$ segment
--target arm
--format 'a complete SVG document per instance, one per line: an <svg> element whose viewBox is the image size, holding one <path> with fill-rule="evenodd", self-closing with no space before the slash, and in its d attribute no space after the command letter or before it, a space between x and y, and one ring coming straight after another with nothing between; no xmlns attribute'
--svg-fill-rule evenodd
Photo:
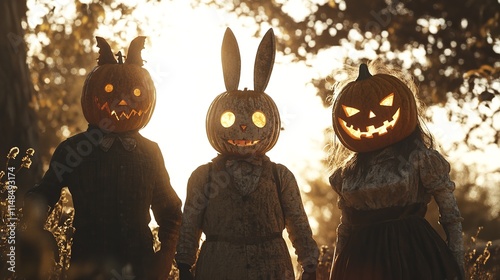
<svg viewBox="0 0 500 280"><path fill-rule="evenodd" d="M177 246L177 253L175 258L178 265L183 264L185 265L182 267L189 269L196 262L196 258L199 246L199 241L201 236L203 219L205 208L207 206L208 200L204 193L205 186L208 182L208 165L203 165L196 169L191 175L188 181L186 199L184 207L179 242Z"/></svg>
<svg viewBox="0 0 500 280"><path fill-rule="evenodd" d="M157 267L158 273L164 277L168 276L171 269L177 242L179 237L179 233L181 218L181 202L171 185L169 176L164 164L163 158L159 149L157 153L158 157L157 166L159 166L160 174L154 188L151 207L156 220L159 226L158 236L161 243L161 248L159 252L157 252Z"/></svg>
<svg viewBox="0 0 500 280"><path fill-rule="evenodd" d="M56 149L52 157L49 168L44 175L41 181L27 192L23 201L23 216L21 222L25 225L25 229L20 229L17 243L19 244L20 256L18 263L18 269L22 272L30 271L34 272L33 268L40 268L36 273L49 273L53 267L52 265L43 265L41 260L44 259L44 264L49 264L51 258L56 264L59 257L59 250L57 242L52 233L44 229L46 224L49 212L59 200L62 188L68 184L67 180L67 176L73 170L66 161L68 153L66 147L70 148L67 142L62 142Z"/></svg>
<svg viewBox="0 0 500 280"><path fill-rule="evenodd" d="M41 181L26 193L23 203L23 219L28 227L35 227L43 229L48 216L49 210L53 208L58 201L63 187L68 185L68 177L74 169L74 162L68 162L69 157L68 152L71 148L68 141L64 141L55 150L50 162L49 168L44 175Z"/></svg>
<svg viewBox="0 0 500 280"><path fill-rule="evenodd" d="M462 219L460 215L456 200L451 191L439 191L434 193L434 197L436 202L439 207L440 217L439 221L443 228L446 234L448 246L453 253L456 260L463 272L464 270L464 253L462 233L462 225L461 223Z"/></svg>
<svg viewBox="0 0 500 280"><path fill-rule="evenodd" d="M297 182L293 174L283 165L277 165L279 177L281 182L281 202L285 221L285 225L293 246L296 250L299 264L303 267L305 274L307 273L314 274L318 265L319 250L316 243L313 238L308 218L305 212Z"/></svg>
<svg viewBox="0 0 500 280"><path fill-rule="evenodd" d="M340 223L337 228L337 237L334 255L333 261L335 261L342 251L343 248L350 233L350 229L343 221L343 216L341 216ZM342 187L342 179L341 177L342 169L337 169L329 179L331 185L334 191L338 194L338 198L337 202L338 208L342 211L345 203L341 193Z"/></svg>
<svg viewBox="0 0 500 280"><path fill-rule="evenodd" d="M462 218L453 192L455 188L455 183L449 178L450 167L449 163L435 150L430 150L423 153L420 157L419 168L420 166L420 179L423 184L426 191L432 194L439 208L440 218L439 220L446 234L448 246L453 253L460 267L464 272L464 253L462 233Z"/></svg>
<svg viewBox="0 0 500 280"><path fill-rule="evenodd" d="M350 233L350 229L347 225L343 223L343 216L341 216L340 223L337 228L337 232L336 230L337 236L336 243L333 260L334 262L339 255L340 255ZM338 203L338 207L342 210L343 201L341 197L339 195Z"/></svg>

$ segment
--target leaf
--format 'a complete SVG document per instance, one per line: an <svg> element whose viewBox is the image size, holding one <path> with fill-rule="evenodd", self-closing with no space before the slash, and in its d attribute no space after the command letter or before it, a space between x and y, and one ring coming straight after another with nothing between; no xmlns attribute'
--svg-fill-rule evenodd
<svg viewBox="0 0 500 280"><path fill-rule="evenodd" d="M483 91L483 92L479 94L478 99L480 102L487 101L492 101L492 100L495 96L496 95L488 91Z"/></svg>

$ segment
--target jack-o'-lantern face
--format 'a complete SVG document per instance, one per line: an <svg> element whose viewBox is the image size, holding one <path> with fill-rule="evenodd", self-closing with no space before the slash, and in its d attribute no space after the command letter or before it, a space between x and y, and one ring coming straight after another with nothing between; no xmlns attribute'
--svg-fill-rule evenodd
<svg viewBox="0 0 500 280"><path fill-rule="evenodd" d="M357 152L367 152L377 150L386 147L404 139L413 132L417 124L417 116L415 98L409 88L396 77L384 74L380 74L373 76L369 73L365 64L360 69L360 78L344 87L335 102L333 110L333 127L341 142L348 148Z"/></svg>
<svg viewBox="0 0 500 280"><path fill-rule="evenodd" d="M269 80L274 63L275 51L275 41L272 28L265 34L259 46L256 57L254 69L254 90L238 90L241 67L239 48L232 31L228 28L224 36L222 48L222 64L226 91L215 98L208 111L206 121L206 127L207 135L211 145L221 154L237 156L263 155L273 147L278 139L281 128L279 113L276 105L270 96L264 92Z"/></svg>
<svg viewBox="0 0 500 280"><path fill-rule="evenodd" d="M387 133L395 126L399 118L401 108L397 105L401 104L394 105L395 93L390 93L382 99L377 106L373 106L371 109L364 106L357 108L345 105L341 105L345 115L345 120L341 117L339 117L338 121L343 130L352 138L356 140L361 140L362 137L367 138L373 138L376 136L382 136ZM348 126L348 121L351 123L356 123L367 124L368 126L360 128L356 128L352 125ZM365 114L362 113L366 110ZM352 106L357 106L353 104ZM378 113L378 118L376 113Z"/></svg>
<svg viewBox="0 0 500 280"><path fill-rule="evenodd" d="M137 63L123 63L121 55L119 52L118 64L114 59L106 63L100 63L88 76L84 84L82 95L82 107L84 115L88 122L94 125L99 126L102 121L106 120L110 129L115 132L121 132L137 130L143 128L149 121L154 110L156 99L156 93L153 81L147 70L141 67L143 62ZM131 54L130 50L135 51L132 43L129 52L129 58ZM101 47L103 47L103 41L99 41ZM143 37L138 37L142 39L142 45L144 44Z"/></svg>
<svg viewBox="0 0 500 280"><path fill-rule="evenodd" d="M222 154L241 155L258 155L263 154L272 148L275 144L279 136L280 130L280 119L278 110L273 100L265 93L246 90L242 91L226 92L217 97L212 104L207 115L207 134L211 144L216 150Z"/></svg>

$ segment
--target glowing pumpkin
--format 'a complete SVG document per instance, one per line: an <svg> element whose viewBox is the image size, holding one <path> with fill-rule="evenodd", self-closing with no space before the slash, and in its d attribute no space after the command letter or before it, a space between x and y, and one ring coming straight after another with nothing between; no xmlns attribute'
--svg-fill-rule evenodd
<svg viewBox="0 0 500 280"><path fill-rule="evenodd" d="M141 36L134 39L130 45L126 61L124 62L120 51L118 54L118 62L115 58L108 43L102 37L96 37L100 49L99 53L98 64L88 75L83 87L81 101L83 112L86 119L90 124L102 127L102 123L106 123L107 128L115 132L122 132L138 130L144 127L149 121L153 113L156 101L156 92L154 84L148 71L142 67L143 63L141 55L141 51L144 47L145 37Z"/></svg>
<svg viewBox="0 0 500 280"><path fill-rule="evenodd" d="M270 96L263 92L267 86L273 68L275 52L275 40L272 28L266 33L259 45L254 66L254 90L238 90L241 68L241 60L237 41L229 27L225 33L222 46L222 64L226 91L215 98L208 111L206 119L206 129L208 138L212 146L221 154L246 156L251 155L263 155L273 147L278 139L281 128L279 113L276 105Z"/></svg>
<svg viewBox="0 0 500 280"><path fill-rule="evenodd" d="M340 92L334 104L332 117L334 130L341 143L351 150L357 152L368 152L381 149L403 140L415 130L418 118L414 93L400 80L392 75L382 74L371 75L366 64L361 64L359 70L359 75L357 80L347 84Z"/></svg>

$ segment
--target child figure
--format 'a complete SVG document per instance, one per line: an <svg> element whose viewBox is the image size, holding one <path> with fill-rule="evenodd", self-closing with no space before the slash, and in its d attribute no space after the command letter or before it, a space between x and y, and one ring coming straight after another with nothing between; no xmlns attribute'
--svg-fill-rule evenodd
<svg viewBox="0 0 500 280"><path fill-rule="evenodd" d="M331 187L339 194L338 205L342 212L341 223L338 228L336 249L330 279L385 279L464 279L464 259L461 218L453 192L455 185L449 178L450 165L433 147L431 135L423 131L423 124L419 117L414 83L391 75L383 66L373 63L369 66L377 73L372 76L366 64L360 65L358 78L354 81L347 81L336 89L337 96L333 106L333 128L340 142L351 151L350 156L337 166L330 178ZM433 196L439 207L440 222L446 232L447 244L423 217Z"/></svg>
<svg viewBox="0 0 500 280"><path fill-rule="evenodd" d="M269 80L274 61L275 49L274 35L271 28L266 34L259 45L255 64L254 81L254 90L238 90L240 71L240 58L238 44L232 32L228 27L225 34L222 47L222 62L226 91L218 96L212 103L207 114L206 125L208 138L211 144L220 153L209 163L198 167L192 174L188 182L186 199L176 257L181 279L194 279L205 279L209 280L224 279L295 279L291 260L287 246L282 236L282 231L286 228L298 256L298 261L304 270L303 279L315 279L315 275L319 252L315 242L305 213L297 183L293 175L285 166L273 162L264 154L275 145L281 128L278 110L274 102L264 91ZM202 232L207 236L197 255Z"/></svg>
<svg viewBox="0 0 500 280"><path fill-rule="evenodd" d="M39 184L29 191L25 199L25 216L28 223L28 232L40 230L47 217L47 207L51 208L57 203L62 188L67 186L71 192L75 211L74 222L75 231L73 241L70 267L68 273L68 279L108 279L119 277L142 279L166 279L171 269L181 221L181 202L171 185L161 152L157 144L142 136L139 132L150 120L156 100L156 91L149 73L142 66L141 51L144 47L145 36L132 40L125 63L121 54L116 61L108 43L103 38L97 37L100 53L98 64L87 77L82 92L82 110L89 124L88 130L64 140L55 150L48 170ZM151 208L159 227L158 234L162 249L155 253L153 249L153 237L149 225Z"/></svg>

